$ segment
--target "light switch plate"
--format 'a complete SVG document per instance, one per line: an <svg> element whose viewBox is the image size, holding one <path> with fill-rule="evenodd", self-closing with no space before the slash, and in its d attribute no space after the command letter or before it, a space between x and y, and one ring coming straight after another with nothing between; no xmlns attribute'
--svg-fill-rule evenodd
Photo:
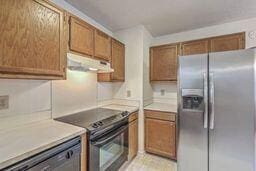
<svg viewBox="0 0 256 171"><path fill-rule="evenodd" d="M127 90L127 97L131 97L131 91L129 90Z"/></svg>
<svg viewBox="0 0 256 171"><path fill-rule="evenodd" d="M7 95L3 96L0 96L0 110L8 109L9 107L9 96Z"/></svg>
<svg viewBox="0 0 256 171"><path fill-rule="evenodd" d="M162 89L159 91L161 92L161 96L165 96L165 91L166 90Z"/></svg>

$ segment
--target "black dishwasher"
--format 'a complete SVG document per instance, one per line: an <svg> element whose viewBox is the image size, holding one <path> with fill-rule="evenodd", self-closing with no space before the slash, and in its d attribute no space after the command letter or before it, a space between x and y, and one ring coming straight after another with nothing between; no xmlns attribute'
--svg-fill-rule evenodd
<svg viewBox="0 0 256 171"><path fill-rule="evenodd" d="M4 171L80 171L81 145L81 141L80 137L78 137L63 143L43 152L24 160L3 170Z"/></svg>

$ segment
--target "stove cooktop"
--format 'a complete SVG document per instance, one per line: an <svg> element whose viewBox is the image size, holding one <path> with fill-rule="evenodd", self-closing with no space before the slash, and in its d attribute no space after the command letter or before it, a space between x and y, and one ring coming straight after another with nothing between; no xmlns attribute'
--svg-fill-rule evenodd
<svg viewBox="0 0 256 171"><path fill-rule="evenodd" d="M90 131L102 128L114 123L128 116L130 114L126 111L122 111L109 109L103 108L95 108L95 109L84 111L66 116L60 117L61 118L56 118L55 120L67 123L85 128Z"/></svg>

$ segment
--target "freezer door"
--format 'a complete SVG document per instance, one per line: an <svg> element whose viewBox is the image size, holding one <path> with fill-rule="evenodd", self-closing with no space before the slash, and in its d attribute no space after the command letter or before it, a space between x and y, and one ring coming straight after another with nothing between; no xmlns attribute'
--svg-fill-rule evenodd
<svg viewBox="0 0 256 171"><path fill-rule="evenodd" d="M254 92L254 50L239 50L241 51L222 52L209 54L209 71L210 75L209 89L210 95L209 128L209 171L254 171L254 115L255 111Z"/></svg>
<svg viewBox="0 0 256 171"><path fill-rule="evenodd" d="M205 55L199 55L183 56L179 57L179 76L178 74L179 81L178 96L179 100L178 117L178 125L179 129L178 142L178 152L177 156L178 166L178 171L207 171L208 166L207 164L208 156L207 152L208 148L207 116L207 112L205 112L207 105L204 104L208 97L204 97L207 92L207 61L208 55L204 54Z"/></svg>

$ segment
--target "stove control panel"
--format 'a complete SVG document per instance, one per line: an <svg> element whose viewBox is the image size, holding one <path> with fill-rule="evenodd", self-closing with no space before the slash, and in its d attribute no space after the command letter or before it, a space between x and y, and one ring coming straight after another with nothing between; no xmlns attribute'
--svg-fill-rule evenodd
<svg viewBox="0 0 256 171"><path fill-rule="evenodd" d="M112 116L108 118L104 119L100 121L98 121L90 125L91 128L94 129L98 129L102 127L104 127L108 125L114 124L114 123L119 121L123 119L129 115L129 112L128 111L124 111L120 113Z"/></svg>

